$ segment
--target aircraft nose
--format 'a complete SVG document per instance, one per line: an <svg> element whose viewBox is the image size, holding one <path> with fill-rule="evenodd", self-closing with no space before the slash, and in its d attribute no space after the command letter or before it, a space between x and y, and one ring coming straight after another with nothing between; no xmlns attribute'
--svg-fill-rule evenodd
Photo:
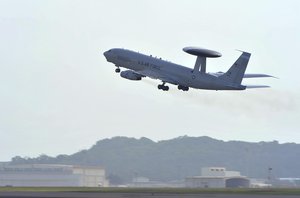
<svg viewBox="0 0 300 198"><path fill-rule="evenodd" d="M108 51L106 51L102 54L106 57L108 53Z"/></svg>
<svg viewBox="0 0 300 198"><path fill-rule="evenodd" d="M105 56L106 60L110 62L111 59L113 54L112 54L111 50L107 50L109 51L106 51L102 54Z"/></svg>
<svg viewBox="0 0 300 198"><path fill-rule="evenodd" d="M107 58L112 57L112 55L113 55L111 50L108 50L104 52L103 55Z"/></svg>

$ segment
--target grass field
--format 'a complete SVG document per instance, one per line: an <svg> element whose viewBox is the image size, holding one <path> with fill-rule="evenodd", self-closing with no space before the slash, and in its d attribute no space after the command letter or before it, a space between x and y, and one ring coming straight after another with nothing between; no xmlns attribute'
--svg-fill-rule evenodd
<svg viewBox="0 0 300 198"><path fill-rule="evenodd" d="M0 187L0 192L5 192L3 191L10 192L82 192L117 193L157 193L180 194L237 194L255 194L264 195L262 194L269 195L300 195L300 188L293 188L289 189L281 188L257 189L201 189L179 188L108 188L86 187Z"/></svg>

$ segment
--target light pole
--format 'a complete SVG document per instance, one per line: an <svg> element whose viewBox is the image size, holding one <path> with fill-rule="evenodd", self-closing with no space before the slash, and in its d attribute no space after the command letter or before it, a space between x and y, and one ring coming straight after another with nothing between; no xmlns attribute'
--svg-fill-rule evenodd
<svg viewBox="0 0 300 198"><path fill-rule="evenodd" d="M268 183L271 184L271 177L272 167L268 167Z"/></svg>

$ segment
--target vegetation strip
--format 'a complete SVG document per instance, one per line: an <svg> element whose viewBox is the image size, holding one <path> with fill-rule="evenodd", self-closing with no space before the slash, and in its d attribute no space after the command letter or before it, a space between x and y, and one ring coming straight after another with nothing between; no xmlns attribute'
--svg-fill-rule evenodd
<svg viewBox="0 0 300 198"><path fill-rule="evenodd" d="M298 188L285 189L283 188L258 189L201 189L179 188L108 188L86 187L0 187L0 192L87 192L110 193L157 193L180 194L258 194L263 195L261 194L270 195L300 195L300 189Z"/></svg>

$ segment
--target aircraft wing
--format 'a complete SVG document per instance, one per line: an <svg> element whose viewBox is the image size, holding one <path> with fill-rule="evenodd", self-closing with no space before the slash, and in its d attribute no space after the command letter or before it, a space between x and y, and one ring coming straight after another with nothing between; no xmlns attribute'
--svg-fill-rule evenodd
<svg viewBox="0 0 300 198"><path fill-rule="evenodd" d="M178 81L175 79L166 75L162 75L157 72L155 72L148 70L143 70L141 71L134 71L137 73L141 75L143 75L153 79L160 79L161 81L175 85L178 85Z"/></svg>
<svg viewBox="0 0 300 198"><path fill-rule="evenodd" d="M244 77L242 78L253 78L264 77L268 77L277 78L275 77L270 75L264 74L244 74Z"/></svg>
<svg viewBox="0 0 300 198"><path fill-rule="evenodd" d="M178 85L178 82L176 80L166 77L161 77L160 80L163 80L161 81L166 82L174 85Z"/></svg>

